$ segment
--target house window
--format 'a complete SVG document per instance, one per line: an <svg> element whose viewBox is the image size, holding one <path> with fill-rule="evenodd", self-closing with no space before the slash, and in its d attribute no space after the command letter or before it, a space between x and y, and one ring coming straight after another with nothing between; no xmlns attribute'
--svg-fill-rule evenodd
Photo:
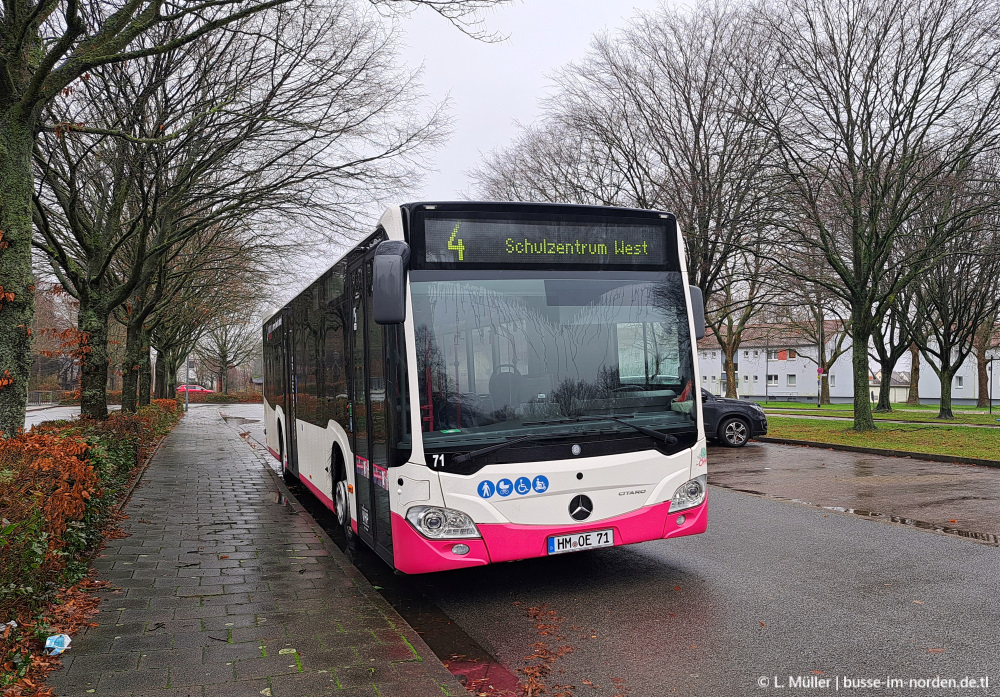
<svg viewBox="0 0 1000 697"><path fill-rule="evenodd" d="M836 386L836 380L835 375L829 374L828 379L829 387L833 388L834 387Z"/></svg>
<svg viewBox="0 0 1000 697"><path fill-rule="evenodd" d="M755 358L756 357L759 357L759 350L754 350L753 354Z"/></svg>
<svg viewBox="0 0 1000 697"><path fill-rule="evenodd" d="M770 362L770 360L778 360L779 356L779 353L777 349L768 349L767 352L767 358Z"/></svg>
<svg viewBox="0 0 1000 697"><path fill-rule="evenodd" d="M796 386L796 374L787 374L786 377L786 385L790 387Z"/></svg>
<svg viewBox="0 0 1000 697"><path fill-rule="evenodd" d="M767 384L770 386L778 386L778 374L767 374Z"/></svg>
<svg viewBox="0 0 1000 697"><path fill-rule="evenodd" d="M707 376L703 375L702 378L703 383L707 383Z"/></svg>
<svg viewBox="0 0 1000 697"><path fill-rule="evenodd" d="M793 359L797 358L797 353L795 350L789 349L788 352L788 357L789 359Z"/></svg>
<svg viewBox="0 0 1000 697"><path fill-rule="evenodd" d="M743 381L745 386L748 385L749 381L749 377L748 375L744 375L743 377Z"/></svg>
<svg viewBox="0 0 1000 697"><path fill-rule="evenodd" d="M964 386L964 377L962 376L956 376L956 389L962 389Z"/></svg>
<svg viewBox="0 0 1000 697"><path fill-rule="evenodd" d="M745 350L743 353L745 358L749 357L749 350Z"/></svg>
<svg viewBox="0 0 1000 697"><path fill-rule="evenodd" d="M714 351L712 351L711 356L712 359L715 359L716 357L716 352Z"/></svg>
<svg viewBox="0 0 1000 697"><path fill-rule="evenodd" d="M758 380L759 376L758 375L754 375L753 378L754 383L756 383L760 380Z"/></svg>

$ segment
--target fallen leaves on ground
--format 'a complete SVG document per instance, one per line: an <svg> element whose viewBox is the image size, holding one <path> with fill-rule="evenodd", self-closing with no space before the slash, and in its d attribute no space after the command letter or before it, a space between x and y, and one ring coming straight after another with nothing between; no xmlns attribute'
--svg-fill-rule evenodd
<svg viewBox="0 0 1000 697"><path fill-rule="evenodd" d="M28 620L21 622L16 640L12 645L0 644L4 656L25 656L30 662L23 676L16 682L4 689L2 697L53 697L52 688L42 685L48 673L62 665L60 657L47 656L43 653L44 641L35 636L36 628L47 626L45 634L50 635L59 634L76 635L84 628L98 626L90 620L99 610L101 600L95 595L95 591L108 588L110 583L87 577L69 588L58 591L53 602L48 605L41 620L36 622ZM19 668L11 659L2 666L4 673L13 672ZM8 631L4 636L5 641L11 636Z"/></svg>
<svg viewBox="0 0 1000 697"><path fill-rule="evenodd" d="M575 650L572 645L561 645L553 648L545 641L539 641L532 645L533 653L524 659L533 663L519 670L526 677L523 686L525 697L536 697L543 694L547 694L553 697L573 697L574 685L547 685L546 680L552 672L552 664L558 659ZM529 618L534 620L538 634L543 637L550 637L556 641L561 641L566 638L560 632L560 626L564 619L545 605L529 607L526 612Z"/></svg>

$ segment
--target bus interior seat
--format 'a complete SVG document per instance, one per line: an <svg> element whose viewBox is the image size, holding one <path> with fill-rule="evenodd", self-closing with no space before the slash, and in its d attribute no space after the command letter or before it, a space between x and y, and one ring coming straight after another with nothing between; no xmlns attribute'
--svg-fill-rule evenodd
<svg viewBox="0 0 1000 697"><path fill-rule="evenodd" d="M514 406L521 403L521 388L522 376L514 365L505 364L498 367L489 380L489 390L494 409L502 409L508 406Z"/></svg>

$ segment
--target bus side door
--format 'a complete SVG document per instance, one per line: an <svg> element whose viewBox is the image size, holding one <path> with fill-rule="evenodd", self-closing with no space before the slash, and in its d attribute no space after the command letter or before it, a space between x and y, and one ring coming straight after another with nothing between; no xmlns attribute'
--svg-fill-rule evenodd
<svg viewBox="0 0 1000 697"><path fill-rule="evenodd" d="M295 355L294 326L294 316L291 308L286 307L282 312L282 321L283 349L280 353L284 358L281 368L284 387L284 397L283 401L284 415L284 441L285 449L283 465L293 473L298 474L297 457L296 418L297 383Z"/></svg>
<svg viewBox="0 0 1000 697"><path fill-rule="evenodd" d="M386 401L384 328L372 320L372 273L374 249L347 271L350 281L349 296L351 300L349 323L351 379L351 435L353 443L359 536L391 564L393 560L389 495L387 405Z"/></svg>

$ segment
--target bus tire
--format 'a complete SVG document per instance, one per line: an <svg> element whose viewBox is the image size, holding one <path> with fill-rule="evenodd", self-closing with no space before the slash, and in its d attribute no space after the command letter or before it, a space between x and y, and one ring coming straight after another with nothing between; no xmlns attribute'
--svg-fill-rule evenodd
<svg viewBox="0 0 1000 697"><path fill-rule="evenodd" d="M281 466L281 475L283 480L286 485L291 485L294 481L294 477L290 474L287 466L286 455L283 442L283 431L279 420L277 423L279 451L279 459Z"/></svg>
<svg viewBox="0 0 1000 697"><path fill-rule="evenodd" d="M331 456L331 466L333 477L333 497L335 513L337 524L344 533L346 542L349 548L353 548L355 543L355 536L351 525L350 508L350 493L348 487L345 460L338 446L334 446Z"/></svg>

